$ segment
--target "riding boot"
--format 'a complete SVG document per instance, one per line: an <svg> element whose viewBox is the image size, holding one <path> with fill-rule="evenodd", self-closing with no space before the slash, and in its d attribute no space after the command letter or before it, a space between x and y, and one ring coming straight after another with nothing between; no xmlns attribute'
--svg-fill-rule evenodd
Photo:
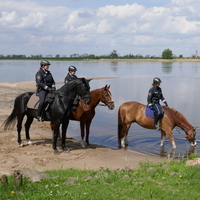
<svg viewBox="0 0 200 200"><path fill-rule="evenodd" d="M43 109L43 104L39 104L37 112L37 120L41 122L42 121L43 121L42 115Z"/></svg>
<svg viewBox="0 0 200 200"><path fill-rule="evenodd" d="M156 130L160 130L159 123L160 117L161 116L157 115L156 114L154 123L154 127Z"/></svg>

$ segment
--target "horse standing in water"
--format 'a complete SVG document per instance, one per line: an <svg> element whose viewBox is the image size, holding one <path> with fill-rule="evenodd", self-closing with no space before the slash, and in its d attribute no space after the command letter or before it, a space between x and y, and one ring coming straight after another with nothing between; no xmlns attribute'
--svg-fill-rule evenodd
<svg viewBox="0 0 200 200"><path fill-rule="evenodd" d="M73 101L76 95L79 94L82 98L85 104L89 104L91 100L90 93L90 87L88 81L84 78L79 78L67 84L63 85L60 89L56 90L54 100L52 104L50 104L48 108L44 114L44 121L52 121L55 126L53 134L53 142L52 146L55 154L59 153L57 149L57 140L59 132L59 128L62 123L62 147L64 152L65 148L66 133L69 122L69 117L70 111L72 107ZM16 97L13 110L9 117L5 120L4 125L4 130L6 130L14 125L17 118L17 122L18 142L19 146L22 146L21 134L22 124L25 114L27 117L25 124L25 128L26 138L30 142L29 130L34 118L37 118L37 110L33 109L27 108L27 104L30 98L34 93L32 92L26 92Z"/></svg>
<svg viewBox="0 0 200 200"><path fill-rule="evenodd" d="M125 147L125 145L128 145L127 137L131 124L135 122L141 126L148 129L154 129L154 119L146 116L145 114L145 110L146 106L140 103L133 101L129 102L126 102L120 105L118 112L118 134L119 146L121 147ZM186 139L191 143L191 146L196 146L195 135L196 137L196 128L198 127L193 127L181 113L174 109L168 108L170 107L163 106L164 112L164 117L160 120L161 140L161 146L163 146L166 135L167 135L170 140L171 143L173 148L176 148L176 146L173 135L172 130L173 130L175 126L177 126L184 130Z"/></svg>
<svg viewBox="0 0 200 200"><path fill-rule="evenodd" d="M96 107L99 103L100 102L104 103L110 110L113 110L115 106L114 103L114 101L112 99L112 95L109 89L111 87L106 85L104 87L90 91L91 97L91 101L89 105L85 105L81 99L79 102L79 104L75 111L72 111L70 115L70 120L80 121L81 139L81 144L82 148L85 148L86 145L90 145L89 144L89 140L90 126L93 119L95 115L95 109ZM52 131L54 129L54 125L52 121L51 123L51 127ZM86 129L86 138L84 143L85 131Z"/></svg>

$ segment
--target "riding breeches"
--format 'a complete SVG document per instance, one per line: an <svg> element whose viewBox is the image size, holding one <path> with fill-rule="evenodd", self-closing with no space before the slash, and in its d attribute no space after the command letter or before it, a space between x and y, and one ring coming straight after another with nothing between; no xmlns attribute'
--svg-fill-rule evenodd
<svg viewBox="0 0 200 200"><path fill-rule="evenodd" d="M44 90L40 90L42 91L38 92L39 100L39 104L42 105L44 104L46 95L47 95L47 92Z"/></svg>
<svg viewBox="0 0 200 200"><path fill-rule="evenodd" d="M158 116L163 117L164 113L163 109L161 105L157 103L158 104L156 104L152 106L154 111L155 116L156 116L160 115Z"/></svg>

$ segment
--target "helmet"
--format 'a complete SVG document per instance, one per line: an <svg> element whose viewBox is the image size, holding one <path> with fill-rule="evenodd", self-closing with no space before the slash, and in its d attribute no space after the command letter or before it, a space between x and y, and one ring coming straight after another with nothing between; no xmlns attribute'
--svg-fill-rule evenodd
<svg viewBox="0 0 200 200"><path fill-rule="evenodd" d="M43 60L40 62L40 66L49 65L50 65L49 61L45 60Z"/></svg>
<svg viewBox="0 0 200 200"><path fill-rule="evenodd" d="M162 83L161 79L157 77L156 76L153 80L153 83Z"/></svg>
<svg viewBox="0 0 200 200"><path fill-rule="evenodd" d="M68 69L68 71L72 71L76 72L77 70L78 69L74 66L70 65Z"/></svg>

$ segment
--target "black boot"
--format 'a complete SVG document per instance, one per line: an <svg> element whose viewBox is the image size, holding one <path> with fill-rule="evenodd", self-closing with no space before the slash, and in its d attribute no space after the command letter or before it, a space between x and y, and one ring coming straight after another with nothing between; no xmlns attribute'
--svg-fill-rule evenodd
<svg viewBox="0 0 200 200"><path fill-rule="evenodd" d="M160 130L161 128L159 126L160 115L156 115L155 118L154 124L154 128L157 130Z"/></svg>
<svg viewBox="0 0 200 200"><path fill-rule="evenodd" d="M37 120L41 122L42 121L44 121L42 117L43 108L43 104L39 104L37 112Z"/></svg>

